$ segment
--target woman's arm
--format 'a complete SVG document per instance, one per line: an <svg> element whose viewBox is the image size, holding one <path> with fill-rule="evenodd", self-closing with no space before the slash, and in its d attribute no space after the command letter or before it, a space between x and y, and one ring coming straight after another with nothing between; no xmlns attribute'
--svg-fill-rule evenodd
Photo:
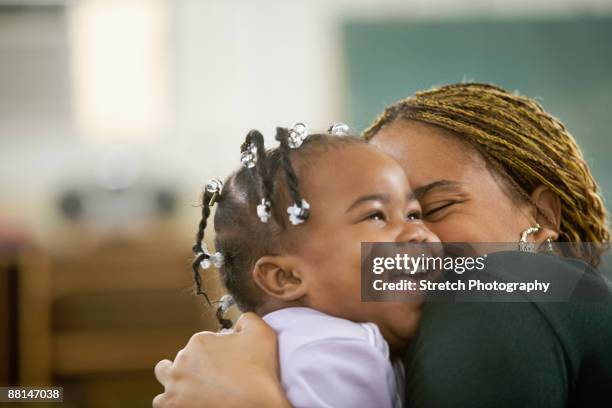
<svg viewBox="0 0 612 408"><path fill-rule="evenodd" d="M232 408L259 406L275 408L290 408L279 381L278 359L276 334L261 318L251 313L246 313L238 320L234 332L225 334L203 332L193 335L183 350L179 351L174 361L162 360L155 366L155 374L158 380L164 387L164 393L157 395L153 401L153 408L183 407L190 408L213 407L220 406Z"/></svg>

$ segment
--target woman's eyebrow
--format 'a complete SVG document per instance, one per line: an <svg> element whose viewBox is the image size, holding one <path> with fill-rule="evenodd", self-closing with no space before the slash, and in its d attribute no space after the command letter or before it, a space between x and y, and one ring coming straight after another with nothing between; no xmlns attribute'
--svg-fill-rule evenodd
<svg viewBox="0 0 612 408"><path fill-rule="evenodd" d="M388 202L389 200L389 195L387 194L370 194L372 195L368 195L362 196L356 199L349 207L346 212L348 212L355 207L364 202L369 201L380 201L384 203Z"/></svg>
<svg viewBox="0 0 612 408"><path fill-rule="evenodd" d="M437 180L437 181L421 186L413 190L414 196L419 200L428 193L433 190L437 191L444 190L457 190L462 183L456 181L448 180Z"/></svg>

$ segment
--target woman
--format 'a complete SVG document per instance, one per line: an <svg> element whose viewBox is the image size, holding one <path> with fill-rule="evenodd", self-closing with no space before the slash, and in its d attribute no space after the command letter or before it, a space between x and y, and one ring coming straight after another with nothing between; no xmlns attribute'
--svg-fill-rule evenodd
<svg viewBox="0 0 612 408"><path fill-rule="evenodd" d="M426 224L444 242L515 242L525 230L540 225L533 237L536 243L551 241L609 243L606 213L597 186L575 141L560 122L547 113L533 100L485 84L455 84L419 93L388 108L364 134L365 138L395 157L405 169L422 207ZM612 397L606 388L612 383L612 308L609 302L594 304L538 304L534 303L428 304L424 307L418 333L405 359L407 371L406 394L408 406L612 406ZM156 375L167 391L154 399L154 406L288 406L278 382L275 334L253 315L246 315L237 323L236 334L198 333L172 362L165 360L156 365ZM595 266L599 260L600 251L578 246L582 257ZM563 271L566 265L554 257L546 266Z"/></svg>

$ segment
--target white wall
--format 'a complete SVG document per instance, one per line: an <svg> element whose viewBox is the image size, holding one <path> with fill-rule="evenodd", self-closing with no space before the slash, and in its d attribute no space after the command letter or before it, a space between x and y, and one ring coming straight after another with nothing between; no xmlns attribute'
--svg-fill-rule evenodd
<svg viewBox="0 0 612 408"><path fill-rule="evenodd" d="M303 121L322 131L331 121L344 119L343 103L344 91L340 23L347 18L440 19L491 16L495 18L530 18L546 16L566 17L581 14L612 14L612 0L419 0L401 1L379 0L231 0L183 0L166 2L167 39L159 44L159 51L169 56L164 71L168 74L169 124L157 138L129 147L139 159L144 174L175 182L185 194L181 197L184 210L180 223L190 232L198 215L191 207L205 181L212 176L225 177L238 163L238 148L248 129L255 128L262 130L272 144L274 126ZM95 163L105 145L82 136L69 120L42 120L34 109L19 116L0 116L0 217L29 227L41 241L49 241L57 224L53 203L58 187L76 180L95 182ZM0 106L13 103L1 88L10 89L12 80L0 73ZM5 17L0 17L0 53L10 34L2 25ZM32 24L24 30L40 30L41 25ZM65 98L75 90L67 85ZM44 81L45 67L38 68ZM29 95L34 104L37 96Z"/></svg>

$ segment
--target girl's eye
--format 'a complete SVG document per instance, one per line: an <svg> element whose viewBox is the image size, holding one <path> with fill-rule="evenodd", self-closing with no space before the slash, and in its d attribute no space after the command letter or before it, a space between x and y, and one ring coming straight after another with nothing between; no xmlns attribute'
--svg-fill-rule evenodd
<svg viewBox="0 0 612 408"><path fill-rule="evenodd" d="M432 209L426 212L425 216L428 217L444 209L449 207L454 204L456 203L454 202L448 202Z"/></svg>
<svg viewBox="0 0 612 408"><path fill-rule="evenodd" d="M412 212L407 215L407 219L411 221L418 220L420 220L422 217L421 213L418 211L414 211L416 212Z"/></svg>
<svg viewBox="0 0 612 408"><path fill-rule="evenodd" d="M381 221L385 221L386 219L385 214L379 210L368 215L364 220L370 220Z"/></svg>

